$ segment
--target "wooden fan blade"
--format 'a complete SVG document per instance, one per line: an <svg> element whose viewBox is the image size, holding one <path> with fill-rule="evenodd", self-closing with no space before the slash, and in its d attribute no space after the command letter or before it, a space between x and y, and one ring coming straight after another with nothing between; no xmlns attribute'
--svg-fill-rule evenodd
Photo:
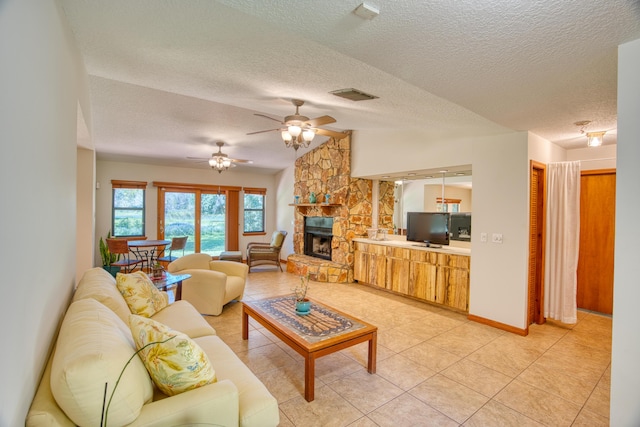
<svg viewBox="0 0 640 427"><path fill-rule="evenodd" d="M247 164L252 164L253 162L252 160L236 159L229 159L232 163Z"/></svg>
<svg viewBox="0 0 640 427"><path fill-rule="evenodd" d="M207 161L210 159L208 158L192 157L187 157L187 159L194 160Z"/></svg>
<svg viewBox="0 0 640 427"><path fill-rule="evenodd" d="M280 119L276 119L272 117L263 114L257 113L254 114L254 115L269 119L275 121L279 123L284 124Z"/></svg>
<svg viewBox="0 0 640 427"><path fill-rule="evenodd" d="M247 133L247 135L252 135L256 134L269 132L276 131L280 131L281 129L282 128L279 128L275 129L271 129L259 131Z"/></svg>
<svg viewBox="0 0 640 427"><path fill-rule="evenodd" d="M328 124L334 123L337 121L333 117L325 115L326 116L323 116L308 120L305 123L312 127L316 127Z"/></svg>
<svg viewBox="0 0 640 427"><path fill-rule="evenodd" d="M319 128L315 130L316 134L326 136L330 136L335 138L342 139L346 137L348 135L345 133L339 132L325 129L321 129Z"/></svg>

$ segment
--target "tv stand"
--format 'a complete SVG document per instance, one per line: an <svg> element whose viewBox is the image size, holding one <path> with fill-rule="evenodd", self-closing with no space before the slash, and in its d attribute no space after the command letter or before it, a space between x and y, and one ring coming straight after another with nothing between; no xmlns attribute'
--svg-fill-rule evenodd
<svg viewBox="0 0 640 427"><path fill-rule="evenodd" d="M435 248L442 248L442 245L440 244L429 243L431 242L427 240L424 241L426 247Z"/></svg>

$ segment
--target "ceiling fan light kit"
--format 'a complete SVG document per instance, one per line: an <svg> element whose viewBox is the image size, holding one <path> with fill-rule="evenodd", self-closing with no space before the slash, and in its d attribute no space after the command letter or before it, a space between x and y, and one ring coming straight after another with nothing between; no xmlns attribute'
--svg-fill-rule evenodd
<svg viewBox="0 0 640 427"><path fill-rule="evenodd" d="M205 159L194 157L187 157L188 159L201 160L206 160L212 169L217 171L220 173L223 171L228 170L229 167L236 167L235 163L242 163L249 164L254 163L250 160L232 159L226 154L221 152L221 148L223 147L225 143L221 141L215 142L218 147L218 153L213 153L211 157L207 159Z"/></svg>
<svg viewBox="0 0 640 427"><path fill-rule="evenodd" d="M291 147L297 150L301 147L307 148L313 140L316 134L328 136L341 139L347 137L346 133L319 128L319 126L337 122L334 118L326 115L312 119L299 114L299 107L303 105L304 101L297 99L291 100L296 109L295 114L287 116L282 121L263 114L257 114L255 115L279 122L285 127L283 128L266 130L248 133L247 135L275 131L280 131L284 143L287 148Z"/></svg>

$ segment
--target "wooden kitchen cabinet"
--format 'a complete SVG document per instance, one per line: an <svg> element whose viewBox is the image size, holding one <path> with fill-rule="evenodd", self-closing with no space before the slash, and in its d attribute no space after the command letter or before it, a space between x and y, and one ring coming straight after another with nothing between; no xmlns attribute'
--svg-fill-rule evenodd
<svg viewBox="0 0 640 427"><path fill-rule="evenodd" d="M443 305L467 312L469 303L470 255L449 254L428 249L415 249L402 246L371 243L355 242L354 280L389 290L399 294L408 296L422 300Z"/></svg>

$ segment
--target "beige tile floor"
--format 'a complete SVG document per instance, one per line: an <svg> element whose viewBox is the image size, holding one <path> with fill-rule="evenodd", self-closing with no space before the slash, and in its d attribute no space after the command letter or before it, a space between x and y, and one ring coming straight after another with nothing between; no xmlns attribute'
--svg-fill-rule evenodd
<svg viewBox="0 0 640 427"><path fill-rule="evenodd" d="M316 363L315 401L309 403L304 400L304 360L257 323L252 321L248 342L241 339L241 303L233 302L227 305L219 317L205 317L218 333L263 382L279 402L281 426L546 426L608 426L611 352L611 317L580 311L577 325L548 324L531 326L526 338L467 320L465 315L381 291L359 284L331 284L311 282L309 296L379 327L377 373L372 375L366 372L367 343L318 359ZM256 270L249 275L244 298L248 300L291 294L291 288L300 277L270 269Z"/></svg>

